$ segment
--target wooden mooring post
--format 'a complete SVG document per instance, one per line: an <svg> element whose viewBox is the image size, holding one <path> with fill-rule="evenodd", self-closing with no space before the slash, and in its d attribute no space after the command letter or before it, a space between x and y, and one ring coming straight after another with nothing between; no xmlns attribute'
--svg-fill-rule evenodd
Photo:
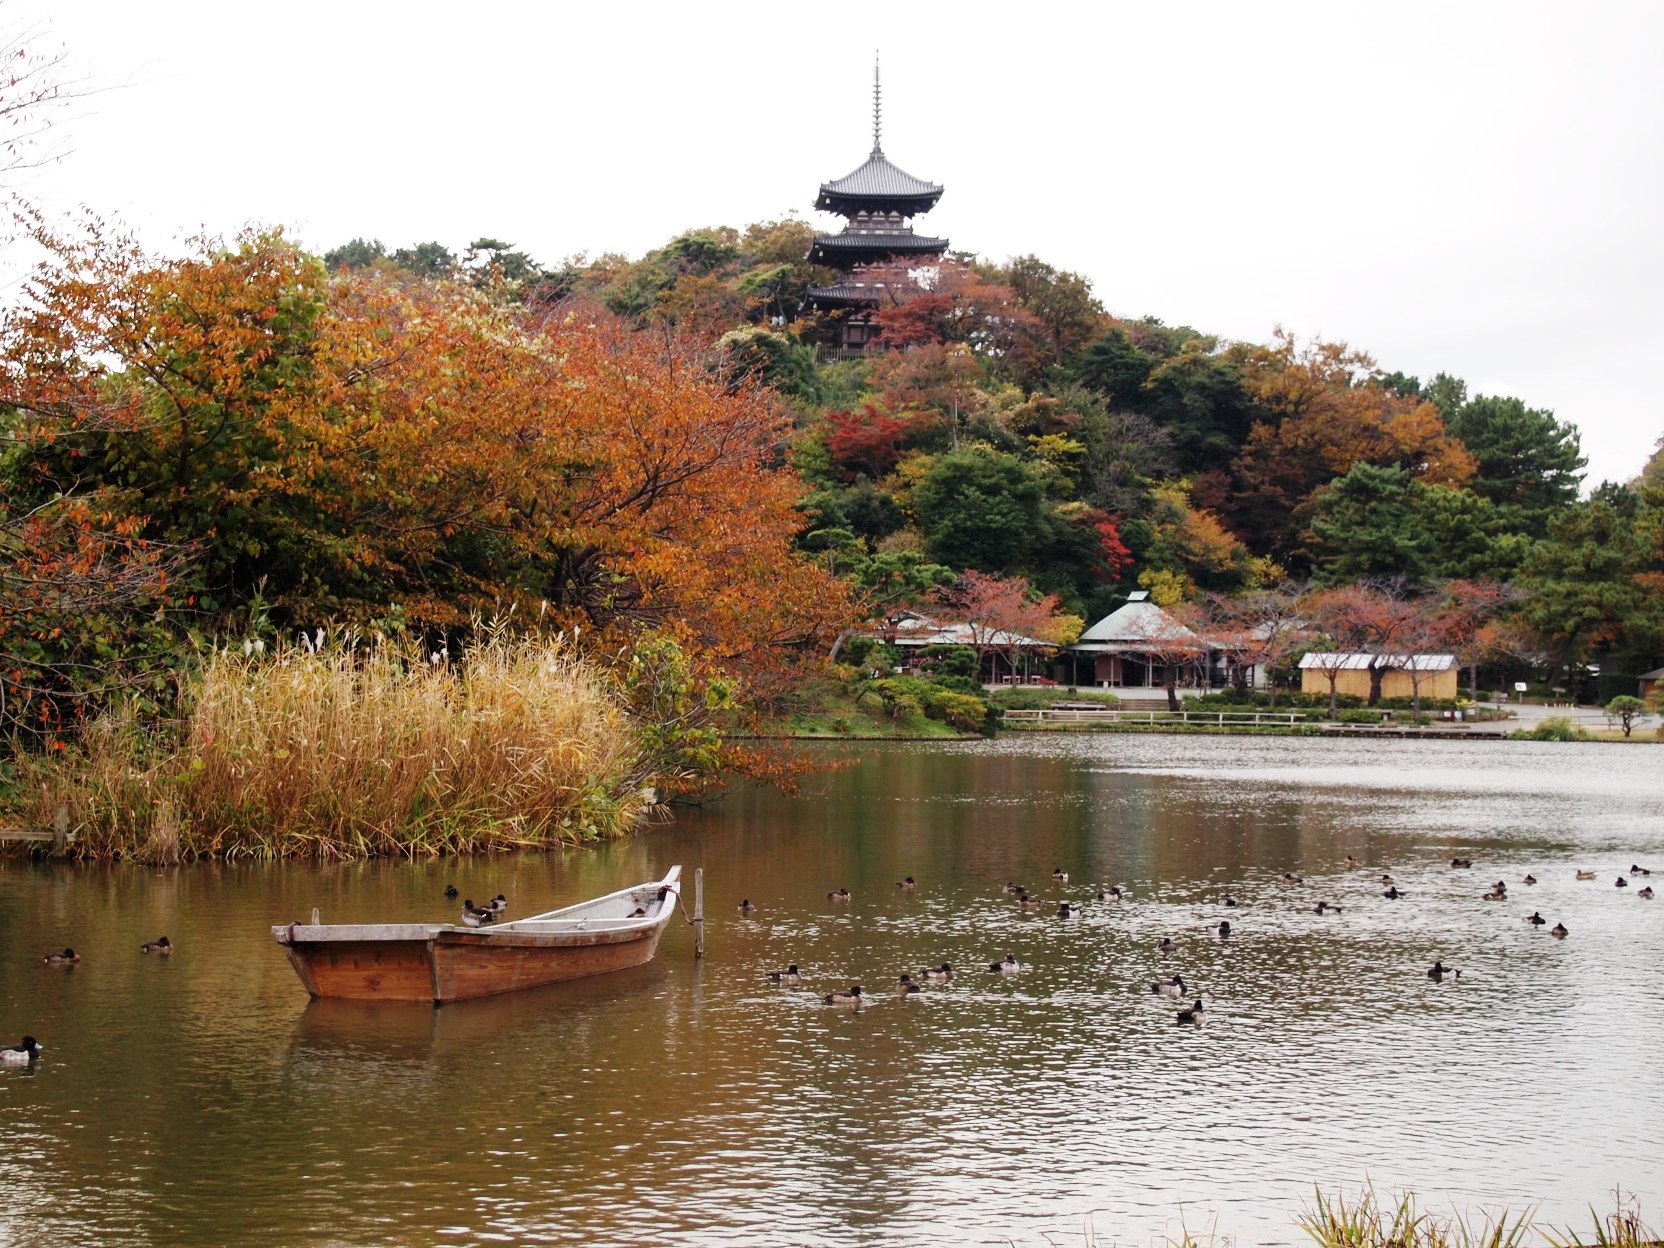
<svg viewBox="0 0 1664 1248"><path fill-rule="evenodd" d="M702 959L704 955L703 932L703 868L696 868L694 877L695 893L692 924L694 931L694 947L696 959Z"/></svg>
<svg viewBox="0 0 1664 1248"><path fill-rule="evenodd" d="M69 811L67 803L60 803L55 810L51 830L42 830L35 828L0 828L0 841L15 842L51 842L53 854L63 854L76 838L69 830Z"/></svg>

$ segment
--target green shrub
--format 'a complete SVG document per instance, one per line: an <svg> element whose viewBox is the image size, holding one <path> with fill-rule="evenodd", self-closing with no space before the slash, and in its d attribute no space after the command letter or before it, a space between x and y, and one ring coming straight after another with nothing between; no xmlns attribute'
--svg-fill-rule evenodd
<svg viewBox="0 0 1664 1248"><path fill-rule="evenodd" d="M1338 722L1345 724L1377 724L1390 717L1381 715L1380 711L1360 708L1350 708L1339 711Z"/></svg>
<svg viewBox="0 0 1664 1248"><path fill-rule="evenodd" d="M1586 733L1566 716L1552 716L1546 718L1529 730L1518 730L1513 736L1525 739L1549 741L1568 741L1586 738Z"/></svg>

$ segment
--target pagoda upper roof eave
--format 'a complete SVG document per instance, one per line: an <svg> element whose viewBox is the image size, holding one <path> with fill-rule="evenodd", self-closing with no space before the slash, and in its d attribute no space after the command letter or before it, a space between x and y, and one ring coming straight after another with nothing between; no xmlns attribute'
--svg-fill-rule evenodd
<svg viewBox="0 0 1664 1248"><path fill-rule="evenodd" d="M816 204L817 209L842 213L846 208L855 212L864 206L879 207L886 211L925 212L936 203L944 189L941 185L924 181L894 166L876 146L868 160L855 170L841 178L821 184Z"/></svg>

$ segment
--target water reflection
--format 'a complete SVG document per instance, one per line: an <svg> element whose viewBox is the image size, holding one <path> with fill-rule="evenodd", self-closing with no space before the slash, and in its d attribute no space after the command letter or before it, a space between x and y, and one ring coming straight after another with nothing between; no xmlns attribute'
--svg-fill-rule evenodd
<svg viewBox="0 0 1664 1248"><path fill-rule="evenodd" d="M1664 865L1664 810L1651 749L1494 743L1473 746L1137 737L1046 737L947 747L884 746L799 798L749 791L644 838L588 852L487 861L181 870L0 868L0 1028L36 1033L49 1048L33 1077L0 1071L0 1242L78 1244L510 1242L739 1244L1080 1242L1083 1222L1125 1243L1207 1223L1246 1242L1292 1241L1291 1215L1315 1182L1416 1186L1429 1200L1548 1201L1548 1213L1569 1222L1621 1180L1664 1213L1664 1047L1658 1041L1664 913L1610 880L1633 860ZM672 928L654 965L592 981L440 1008L307 1001L267 929L318 907L326 919L397 921L450 916L445 884L531 913L658 875L674 861L707 869L709 958L696 964L686 929ZM1202 1026L1181 1028L1151 979L1176 972L1207 1002ZM896 974L948 962L956 980L907 999L888 994ZM857 981L876 998L860 1010L825 1008L819 994ZM1016 878L1051 904L1025 914L998 887ZM84 955L79 967L43 967L39 953L70 943ZM1563 943L1521 921L1533 908L1572 929ZM765 973L793 961L805 968L802 988L770 986ZM170 959L143 958L137 944L167 931L179 951ZM1009 952L1032 968L1011 978L984 969ZM1460 981L1426 979L1434 957L1465 970ZM1478 899L1500 877L1515 896L1503 904ZM1112 882L1128 887L1121 903L1089 900ZM1078 918L1055 917L1060 900L1089 903ZM1380 898L1386 868L1407 896Z"/></svg>

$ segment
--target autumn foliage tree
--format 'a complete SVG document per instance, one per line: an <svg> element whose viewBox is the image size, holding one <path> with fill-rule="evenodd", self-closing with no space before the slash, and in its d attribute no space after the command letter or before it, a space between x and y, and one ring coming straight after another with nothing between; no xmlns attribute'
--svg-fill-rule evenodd
<svg viewBox="0 0 1664 1248"><path fill-rule="evenodd" d="M970 644L980 659L991 653L1001 654L1011 674L1021 671L1021 654L1035 641L1051 647L1069 644L1081 633L1082 619L1062 613L1057 595L1036 595L1025 578L1018 576L1005 577L968 570L954 583L937 591L937 601L957 620L968 625Z"/></svg>
<svg viewBox="0 0 1664 1248"><path fill-rule="evenodd" d="M672 335L643 335L558 315L539 322L465 284L415 281L375 268L327 275L321 264L276 234L258 234L175 261L153 261L117 240L62 247L36 278L29 307L7 320L0 343L4 413L15 448L5 466L7 506L16 510L66 493L93 514L110 516L131 539L186 554L169 600L184 622L223 630L258 593L277 619L455 630L482 613L584 628L600 649L628 643L641 626L668 631L704 670L742 675L752 696L772 697L798 653L813 650L848 617L847 591L792 544L801 487L777 455L787 430L770 393L753 383L723 384L699 352Z"/></svg>

